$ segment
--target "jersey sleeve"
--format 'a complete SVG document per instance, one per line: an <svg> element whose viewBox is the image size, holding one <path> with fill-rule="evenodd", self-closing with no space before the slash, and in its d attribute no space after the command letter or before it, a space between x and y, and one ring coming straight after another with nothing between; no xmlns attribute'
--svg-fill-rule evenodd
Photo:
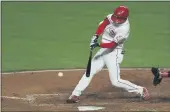
<svg viewBox="0 0 170 112"><path fill-rule="evenodd" d="M96 31L95 34L99 36L101 35L106 27L109 23L109 21L106 17L102 22L100 22Z"/></svg>

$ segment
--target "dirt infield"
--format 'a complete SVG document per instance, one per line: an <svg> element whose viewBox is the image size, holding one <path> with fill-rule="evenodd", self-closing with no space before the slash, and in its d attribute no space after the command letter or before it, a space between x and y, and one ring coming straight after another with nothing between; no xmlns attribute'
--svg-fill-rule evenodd
<svg viewBox="0 0 170 112"><path fill-rule="evenodd" d="M99 72L93 79L88 88L86 89L81 97L81 102L74 104L67 104L66 101L69 96L81 77L85 70L80 70L76 71L72 70L73 71L63 71L64 75L63 77L59 77L58 74L59 71L32 72L7 74L1 76L2 86L2 94L1 98L2 104L2 111L79 111L81 106L88 106L103 107L98 111L159 111L170 111L170 88L169 90L170 79L163 79L162 83L155 88L152 84L152 75L150 70L121 70L121 78L126 79L136 84L147 87L150 93L151 97L150 101L142 101L137 94L129 93L119 88L114 88L111 84L107 70Z"/></svg>

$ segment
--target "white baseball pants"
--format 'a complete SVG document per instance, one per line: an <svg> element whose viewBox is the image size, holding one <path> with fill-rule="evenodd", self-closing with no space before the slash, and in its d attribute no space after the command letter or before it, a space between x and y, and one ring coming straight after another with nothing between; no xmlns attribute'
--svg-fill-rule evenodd
<svg viewBox="0 0 170 112"><path fill-rule="evenodd" d="M109 75L110 79L113 86L119 87L124 89L128 91L129 92L134 92L138 94L142 94L143 88L144 87L138 86L126 80L120 79L120 65L123 59L123 54L121 54L122 50L123 49L114 49L101 48L96 54L93 58L91 64L91 70L90 77L86 77L86 75L84 74L79 82L72 93L72 95L80 96L82 93L87 87L90 83L94 75L100 71L101 71L105 64L108 69L109 73Z"/></svg>

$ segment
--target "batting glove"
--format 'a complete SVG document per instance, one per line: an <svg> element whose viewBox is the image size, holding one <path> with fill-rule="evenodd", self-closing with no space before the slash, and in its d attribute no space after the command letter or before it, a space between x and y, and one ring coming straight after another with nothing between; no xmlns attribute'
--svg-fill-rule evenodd
<svg viewBox="0 0 170 112"><path fill-rule="evenodd" d="M90 49L95 49L93 48L99 47L99 43L97 42L98 38L98 35L94 35L91 40L90 45Z"/></svg>

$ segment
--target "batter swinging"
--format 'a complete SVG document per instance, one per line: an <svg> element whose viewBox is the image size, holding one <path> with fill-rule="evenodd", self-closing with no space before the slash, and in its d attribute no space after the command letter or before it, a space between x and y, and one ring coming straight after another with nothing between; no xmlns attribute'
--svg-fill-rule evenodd
<svg viewBox="0 0 170 112"><path fill-rule="evenodd" d="M122 49L125 42L128 38L130 31L130 26L128 18L129 14L129 9L125 6L120 6L115 9L113 14L109 14L99 25L94 36L92 38L90 44L90 48L93 49L96 47L101 47L101 48L92 59L90 77L86 77L85 73L72 93L72 95L68 98L67 103L75 103L80 101L79 97L89 84L96 73L97 73L102 70L105 64L108 67L109 75L112 85L118 87L122 88L128 91L129 92L134 92L141 95L142 98L146 100L149 99L149 94L146 88L134 84L126 80L121 79L120 76L120 65L123 59ZM97 41L98 37L102 34L102 38L100 44Z"/></svg>

